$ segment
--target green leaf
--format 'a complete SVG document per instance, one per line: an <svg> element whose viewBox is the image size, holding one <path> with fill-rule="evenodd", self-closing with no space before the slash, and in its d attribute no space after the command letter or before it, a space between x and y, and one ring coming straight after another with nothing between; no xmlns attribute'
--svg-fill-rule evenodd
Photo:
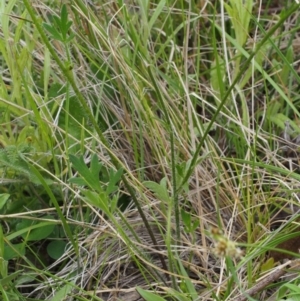
<svg viewBox="0 0 300 301"><path fill-rule="evenodd" d="M65 26L67 25L68 21L68 13L67 8L65 4L63 4L61 10L61 17L60 19L61 28L60 28L62 32L65 32L66 28Z"/></svg>
<svg viewBox="0 0 300 301"><path fill-rule="evenodd" d="M194 221L191 225L190 231L191 233L194 232L199 226L200 222L198 219Z"/></svg>
<svg viewBox="0 0 300 301"><path fill-rule="evenodd" d="M79 173L81 175L87 186L99 192L103 192L102 191L99 181L99 174L95 175L95 171L93 168L93 172L90 171L86 165L82 156L79 158L71 154L70 154L69 158L73 166ZM92 159L94 160L94 156ZM99 164L98 167L99 169Z"/></svg>
<svg viewBox="0 0 300 301"><path fill-rule="evenodd" d="M54 15L53 16L53 22L55 26L59 29L61 29L61 20L58 16Z"/></svg>
<svg viewBox="0 0 300 301"><path fill-rule="evenodd" d="M4 278L0 279L0 286L4 286L8 284L18 276L19 276L20 273L24 271L22 270L18 270L18 271L11 274Z"/></svg>
<svg viewBox="0 0 300 301"><path fill-rule="evenodd" d="M37 274L33 273L31 274L27 273L23 273L25 274L20 275L20 277L14 281L14 285L17 286L27 284L34 283L32 282L36 281L36 278Z"/></svg>
<svg viewBox="0 0 300 301"><path fill-rule="evenodd" d="M0 209L4 208L3 207L9 199L10 198L10 194L4 193L5 194L0 194Z"/></svg>
<svg viewBox="0 0 300 301"><path fill-rule="evenodd" d="M156 8L153 14L152 15L150 20L148 24L148 28L149 32L150 32L155 22L161 13L162 11L165 7L165 5L166 1L164 0L160 0L159 3Z"/></svg>
<svg viewBox="0 0 300 301"><path fill-rule="evenodd" d="M184 295L181 291L177 291L171 288L167 288L169 289L167 290L169 294L169 295L174 296L175 299L179 301L191 301L191 298L188 297Z"/></svg>
<svg viewBox="0 0 300 301"><path fill-rule="evenodd" d="M183 281L184 281L187 291L192 300L197 300L199 296L198 295L197 291L196 291L194 286L187 273L183 266L181 261L179 257L178 259L178 263L180 268L181 274L182 275L185 277Z"/></svg>
<svg viewBox="0 0 300 301"><path fill-rule="evenodd" d="M191 223L191 217L190 213L186 212L185 210L181 210L181 217L185 227L188 227L186 228L190 229Z"/></svg>
<svg viewBox="0 0 300 301"><path fill-rule="evenodd" d="M192 221L191 215L190 213L183 210L181 210L181 218L183 222L185 231L188 233L190 233L194 232L199 225L200 223L198 219Z"/></svg>
<svg viewBox="0 0 300 301"><path fill-rule="evenodd" d="M39 241L46 238L53 232L55 225L54 223L45 225L43 222L41 222L39 227L29 232L31 233L26 237L27 241Z"/></svg>
<svg viewBox="0 0 300 301"><path fill-rule="evenodd" d="M159 296L158 295L148 291L141 289L143 288L137 287L136 289L138 292L142 297L143 298L147 301L165 301L167 300Z"/></svg>
<svg viewBox="0 0 300 301"><path fill-rule="evenodd" d="M23 230L22 237L27 241L38 241L47 238L53 231L55 227L55 223L47 222L33 222L29 220L24 220L17 224L16 229L17 230ZM53 219L53 217L51 216L47 216L44 218Z"/></svg>
<svg viewBox="0 0 300 301"><path fill-rule="evenodd" d="M84 200L91 205L102 210L103 212L109 216L110 216L110 212L108 202L107 196L105 193L99 194L98 194L95 192L88 190L84 191L83 192L85 196Z"/></svg>
<svg viewBox="0 0 300 301"><path fill-rule="evenodd" d="M152 181L146 181L142 183L144 184L144 186L149 189L152 190L159 199L164 201L168 203L170 202L169 192L168 191L165 185L162 183L159 184Z"/></svg>
<svg viewBox="0 0 300 301"><path fill-rule="evenodd" d="M91 174L94 178L99 179L99 175L101 170L103 166L99 161L98 157L95 153L91 158L90 169Z"/></svg>
<svg viewBox="0 0 300 301"><path fill-rule="evenodd" d="M3 258L4 256L4 237L2 229L2 227L0 224L0 258ZM0 267L0 274L2 274L2 270Z"/></svg>
<svg viewBox="0 0 300 301"><path fill-rule="evenodd" d="M264 273L270 270L274 267L274 258L272 257L270 258L265 262L261 265L261 273Z"/></svg>
<svg viewBox="0 0 300 301"><path fill-rule="evenodd" d="M73 34L72 32L66 40L66 43L69 43L72 39L73 41L73 39L75 36L74 32Z"/></svg>
<svg viewBox="0 0 300 301"><path fill-rule="evenodd" d="M292 283L286 283L285 286L292 292L296 292L294 293L300 294L300 287Z"/></svg>
<svg viewBox="0 0 300 301"><path fill-rule="evenodd" d="M53 39L58 40L63 42L63 39L61 35L55 28L50 25L46 23L43 23L43 27L50 33Z"/></svg>
<svg viewBox="0 0 300 301"><path fill-rule="evenodd" d="M18 258L25 255L25 244L23 243L19 243L17 244L8 244L4 246L4 254L3 258L8 261L14 258Z"/></svg>
<svg viewBox="0 0 300 301"><path fill-rule="evenodd" d="M106 190L107 195L108 195L114 192L118 189L116 185L119 181L120 180L123 173L123 169L119 169L116 173L112 168L110 171L109 179L109 183L108 186Z"/></svg>
<svg viewBox="0 0 300 301"><path fill-rule="evenodd" d="M120 195L114 195L110 202L109 206L110 208L110 212L113 214L117 207L119 196Z"/></svg>
<svg viewBox="0 0 300 301"><path fill-rule="evenodd" d="M276 300L281 300L287 296L288 287L287 289L286 285L282 285L279 289L277 293L277 297Z"/></svg>
<svg viewBox="0 0 300 301"><path fill-rule="evenodd" d="M53 298L50 299L50 301L57 301L66 300L69 294L72 290L74 288L74 284L70 283L65 284L63 287L56 291L53 297Z"/></svg>
<svg viewBox="0 0 300 301"><path fill-rule="evenodd" d="M50 257L56 260L58 259L64 254L67 243L66 241L60 240L53 240L55 241L51 241L47 246L47 252Z"/></svg>
<svg viewBox="0 0 300 301"><path fill-rule="evenodd" d="M69 29L71 28L73 22L72 21L68 21L64 26L65 26L64 32L67 34Z"/></svg>
<svg viewBox="0 0 300 301"><path fill-rule="evenodd" d="M72 183L78 186L86 186L87 184L85 180L83 178L79 177L74 177L72 178L71 178L67 181L70 183Z"/></svg>

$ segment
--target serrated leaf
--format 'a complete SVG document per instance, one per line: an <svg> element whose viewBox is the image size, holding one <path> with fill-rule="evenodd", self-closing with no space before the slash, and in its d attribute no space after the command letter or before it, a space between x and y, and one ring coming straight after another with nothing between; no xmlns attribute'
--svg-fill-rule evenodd
<svg viewBox="0 0 300 301"><path fill-rule="evenodd" d="M116 172L112 171L114 170L112 169L111 168L109 178L109 182L108 186L106 190L107 195L108 195L116 191L119 188L116 185L119 181L120 180L123 173L123 169L120 169Z"/></svg>
<svg viewBox="0 0 300 301"><path fill-rule="evenodd" d="M68 13L67 8L65 4L64 3L61 9L61 13L60 17L61 15L60 21L61 19L61 25L66 25L68 21Z"/></svg>
<svg viewBox="0 0 300 301"><path fill-rule="evenodd" d="M61 26L61 21L60 17L56 16L57 15L53 15L53 22L59 29Z"/></svg>
<svg viewBox="0 0 300 301"><path fill-rule="evenodd" d="M86 181L82 178L78 177L74 177L72 178L71 178L67 181L70 183L76 184L78 186L85 186L87 185Z"/></svg>
<svg viewBox="0 0 300 301"><path fill-rule="evenodd" d="M43 23L44 28L52 35L52 38L60 41L63 41L61 35L55 28L50 25L46 23Z"/></svg>
<svg viewBox="0 0 300 301"><path fill-rule="evenodd" d="M113 214L116 209L118 202L119 197L120 196L116 195L111 199L109 206L110 204L110 212Z"/></svg>
<svg viewBox="0 0 300 301"><path fill-rule="evenodd" d="M73 41L73 39L75 36L74 32L73 34L72 32L66 40L66 43L69 43L72 39Z"/></svg>
<svg viewBox="0 0 300 301"><path fill-rule="evenodd" d="M86 185L95 190L99 192L103 192L102 191L99 181L99 175L97 176L93 174L92 173L88 168L85 163L82 156L80 157L79 158L71 154L70 154L69 158L73 166L79 173L84 181L85 181Z"/></svg>
<svg viewBox="0 0 300 301"><path fill-rule="evenodd" d="M73 23L74 22L70 21L66 23L65 26L65 31L67 34L70 29Z"/></svg>
<svg viewBox="0 0 300 301"><path fill-rule="evenodd" d="M91 159L90 168L90 169L92 176L98 179L99 179L99 174L103 166L99 161L99 160L96 154L94 154Z"/></svg>
<svg viewBox="0 0 300 301"><path fill-rule="evenodd" d="M110 211L109 209L107 196L103 193L102 194L98 194L95 192L88 190L87 190L83 192L85 196L84 200L91 205L102 210L103 212L109 216L110 215Z"/></svg>
<svg viewBox="0 0 300 301"><path fill-rule="evenodd" d="M168 203L170 202L169 192L168 191L166 187L160 184L156 183L152 181L146 181L142 183L144 184L144 186L149 189L152 190L159 199L164 201Z"/></svg>

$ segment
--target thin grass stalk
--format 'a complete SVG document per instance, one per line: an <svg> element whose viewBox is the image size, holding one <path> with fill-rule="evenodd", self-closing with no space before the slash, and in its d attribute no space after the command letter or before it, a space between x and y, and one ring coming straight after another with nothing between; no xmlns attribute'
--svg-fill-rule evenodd
<svg viewBox="0 0 300 301"><path fill-rule="evenodd" d="M123 167L121 163L111 150L110 151L109 145L97 123L92 114L87 104L85 99L78 88L75 81L71 70L61 61L53 47L49 41L40 23L40 20L38 20L28 0L24 0L24 4L27 10L31 17L33 22L37 29L40 35L42 40L46 46L49 50L53 58L72 87L83 109L87 115L95 130L98 135L101 142L107 151L113 164L117 170ZM164 258L160 252L161 251L153 232L142 209L140 204L136 197L134 189L131 186L124 173L122 176L122 180L125 186L133 200L136 207L139 213L148 232L153 244L154 248L158 251L158 255L160 259L162 266L165 271L168 271L168 269ZM124 168L126 174L126 168Z"/></svg>
<svg viewBox="0 0 300 301"><path fill-rule="evenodd" d="M174 140L174 136L173 132L172 125L169 114L162 97L159 89L153 75L151 68L151 66L148 67L148 72L149 74L157 94L159 100L162 106L163 111L166 117L168 126L169 127L170 137L171 156L172 176L172 184L174 208L175 212L176 233L176 237L178 241L179 244L180 242L180 222L179 203L178 194L179 190L177 190L176 171L176 166Z"/></svg>
<svg viewBox="0 0 300 301"><path fill-rule="evenodd" d="M199 153L204 144L205 140L222 108L223 108L227 99L237 83L246 71L248 67L252 60L259 51L262 46L267 42L280 26L282 26L288 17L298 9L298 5L294 5L291 9L286 12L278 22L277 24L272 27L264 37L257 45L256 49L250 54L248 58L243 65L243 66L224 95L224 96L219 105L215 113L212 117L211 120L205 130L193 157L191 163L190 168L187 172L185 177L182 182L185 183L189 178L193 172L193 168L197 161ZM182 187L182 184L178 188L179 191Z"/></svg>

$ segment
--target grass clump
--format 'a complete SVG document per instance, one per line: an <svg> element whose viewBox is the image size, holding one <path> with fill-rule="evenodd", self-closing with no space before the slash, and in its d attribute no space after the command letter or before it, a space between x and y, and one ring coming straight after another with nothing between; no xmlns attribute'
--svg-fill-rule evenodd
<svg viewBox="0 0 300 301"><path fill-rule="evenodd" d="M298 52L299 6L292 1L274 4L263 1L258 5L251 1L125 1L75 1L64 4L57 1L39 3L25 0L2 4L0 51L2 64L0 86L0 164L1 170L0 212L2 220L0 235L0 287L3 300L244 300L252 298L264 300L271 296L280 301L285 293L293 298L299 291L297 275L288 283L280 283L279 278L285 274L283 267L296 268L297 252L299 172L298 164L299 132L299 98L296 92L299 85L297 68ZM278 268L283 259L294 259Z"/></svg>

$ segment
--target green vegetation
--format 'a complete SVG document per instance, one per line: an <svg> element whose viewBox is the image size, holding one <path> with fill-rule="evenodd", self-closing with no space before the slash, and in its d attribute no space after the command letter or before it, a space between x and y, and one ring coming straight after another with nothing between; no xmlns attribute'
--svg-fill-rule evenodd
<svg viewBox="0 0 300 301"><path fill-rule="evenodd" d="M1 1L0 77L0 218L0 299L12 301L39 300L109 300L144 300L151 301L174 300L267 300L269 296L275 300L300 300L299 275L290 272L298 266L295 259L278 268L283 259L299 257L298 235L300 128L299 66L299 5L294 1L226 1L143 0L47 1Z"/></svg>

